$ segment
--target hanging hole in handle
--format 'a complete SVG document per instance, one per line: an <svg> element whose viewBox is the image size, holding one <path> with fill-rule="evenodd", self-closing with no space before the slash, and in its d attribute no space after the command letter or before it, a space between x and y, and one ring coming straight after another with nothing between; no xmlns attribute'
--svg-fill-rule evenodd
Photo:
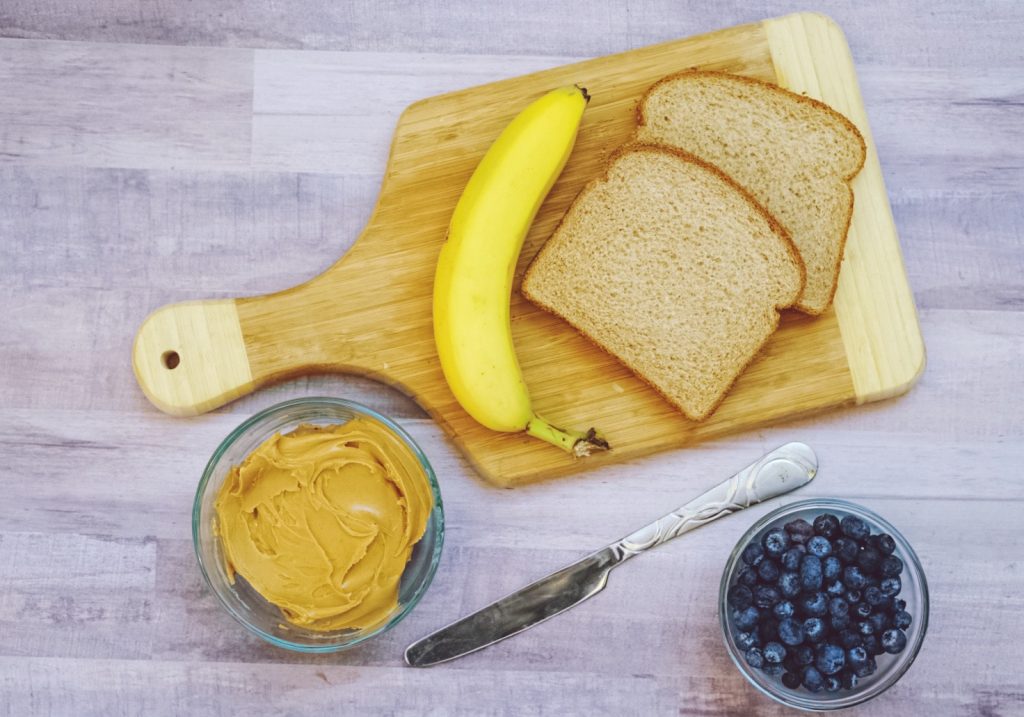
<svg viewBox="0 0 1024 717"><path fill-rule="evenodd" d="M161 361L164 367L170 370L175 369L180 363L180 355L174 350L164 352L161 357Z"/></svg>

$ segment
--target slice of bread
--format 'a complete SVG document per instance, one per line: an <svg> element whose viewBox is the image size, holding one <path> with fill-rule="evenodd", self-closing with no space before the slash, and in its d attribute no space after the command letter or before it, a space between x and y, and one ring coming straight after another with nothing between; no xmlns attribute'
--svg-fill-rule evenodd
<svg viewBox="0 0 1024 717"><path fill-rule="evenodd" d="M853 194L849 183L865 163L866 147L863 138L852 122L823 103L760 81L719 72L688 71L662 79L651 87L638 106L637 142L675 146L717 166L748 190L789 232L807 268L807 285L795 308L812 315L822 314L834 297L842 257L853 208Z"/></svg>
<svg viewBox="0 0 1024 717"><path fill-rule="evenodd" d="M605 176L585 186L526 273L521 290L528 299L562 317L646 380L691 419L700 420L711 414L732 384L779 324L778 309L792 305L804 287L804 268L785 230L744 190L716 168L691 155L665 147L635 145L621 148L611 157Z"/></svg>

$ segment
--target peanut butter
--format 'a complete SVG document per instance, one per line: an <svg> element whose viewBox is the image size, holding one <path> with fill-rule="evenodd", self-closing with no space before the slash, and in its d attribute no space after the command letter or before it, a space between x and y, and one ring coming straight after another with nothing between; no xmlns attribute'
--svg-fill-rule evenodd
<svg viewBox="0 0 1024 717"><path fill-rule="evenodd" d="M408 447L386 427L368 419L358 418L341 425L319 426L304 424L288 434L275 434L254 450L240 465L233 467L216 497L215 531L221 541L227 573L233 584L237 572L261 595L281 609L288 622L317 631L372 627L385 620L397 604L399 582L414 545L422 538L432 507L432 495L424 470Z"/></svg>

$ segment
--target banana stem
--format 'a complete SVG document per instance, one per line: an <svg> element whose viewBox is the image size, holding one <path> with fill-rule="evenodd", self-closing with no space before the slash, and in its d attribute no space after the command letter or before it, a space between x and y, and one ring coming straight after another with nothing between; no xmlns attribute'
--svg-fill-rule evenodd
<svg viewBox="0 0 1024 717"><path fill-rule="evenodd" d="M534 416L526 426L526 432L530 435L550 443L572 454L576 457L584 457L590 455L594 451L609 450L610 446L606 440L598 436L594 428L590 428L586 433L563 429L553 425L538 416Z"/></svg>

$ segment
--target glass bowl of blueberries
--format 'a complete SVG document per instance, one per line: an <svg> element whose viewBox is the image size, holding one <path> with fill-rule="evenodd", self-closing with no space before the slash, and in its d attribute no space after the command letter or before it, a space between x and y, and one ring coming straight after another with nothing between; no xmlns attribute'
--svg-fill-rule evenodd
<svg viewBox="0 0 1024 717"><path fill-rule="evenodd" d="M866 701L884 692L907 671L919 651L927 629L929 604L926 580L920 562L908 542L892 525L867 508L839 499L814 499L790 503L766 515L746 532L729 557L721 582L719 610L725 641L732 660L752 685L773 699L790 707L821 711L846 708Z"/></svg>

